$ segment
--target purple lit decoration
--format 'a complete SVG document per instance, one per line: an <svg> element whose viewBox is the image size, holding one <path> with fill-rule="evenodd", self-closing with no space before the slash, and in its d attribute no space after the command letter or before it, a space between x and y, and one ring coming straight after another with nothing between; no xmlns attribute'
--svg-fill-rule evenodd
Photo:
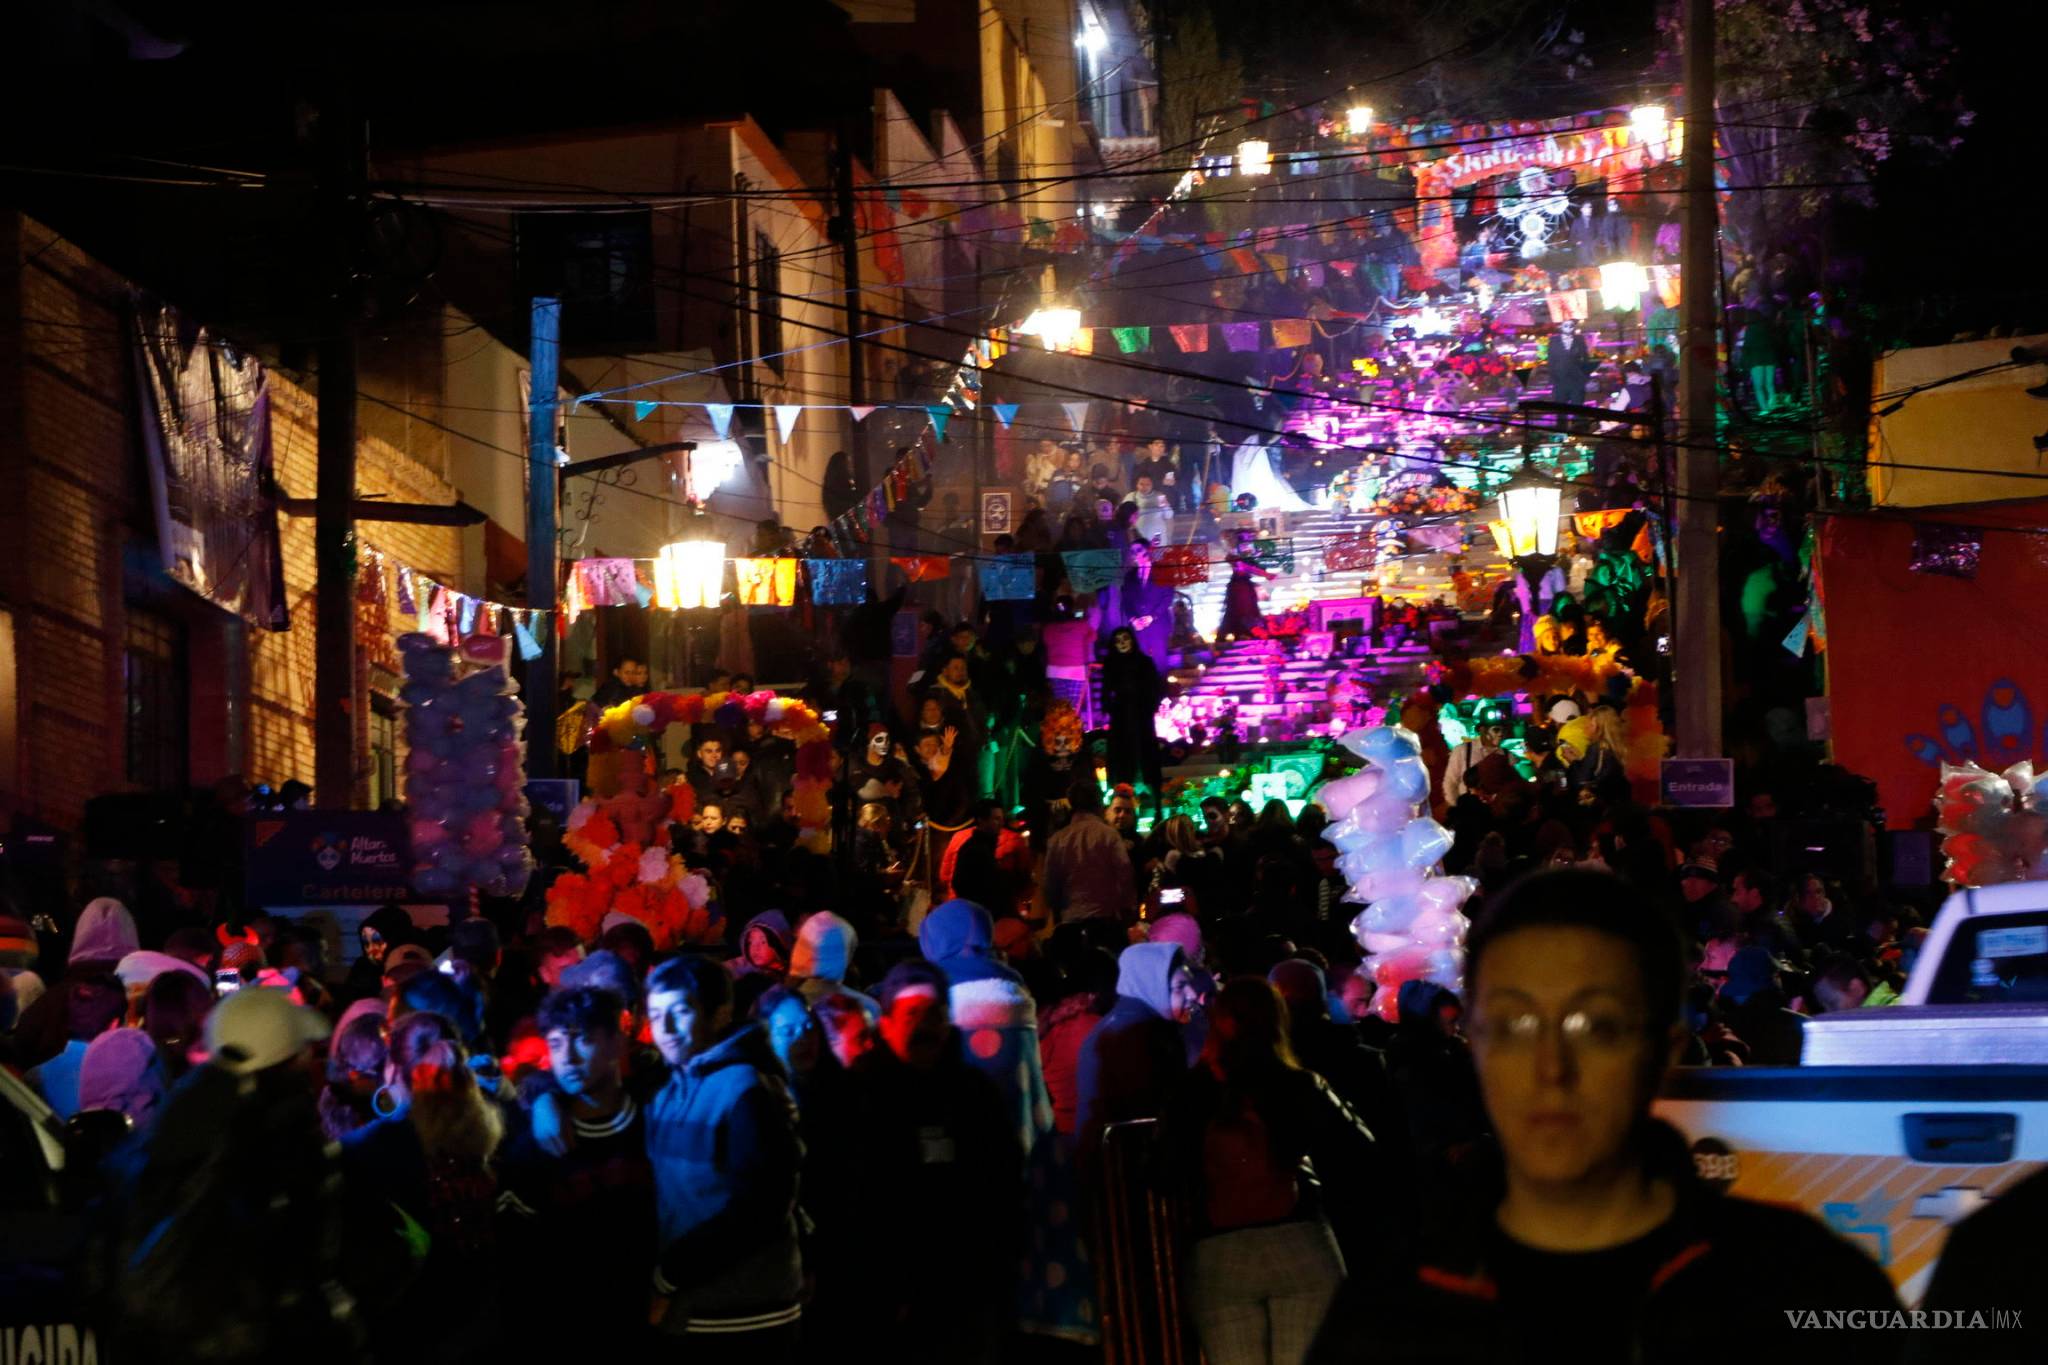
<svg viewBox="0 0 2048 1365"><path fill-rule="evenodd" d="M1916 522L1909 566L1913 572L1936 574L1967 580L1976 578L1983 545L1982 531L1976 528L1943 523Z"/></svg>

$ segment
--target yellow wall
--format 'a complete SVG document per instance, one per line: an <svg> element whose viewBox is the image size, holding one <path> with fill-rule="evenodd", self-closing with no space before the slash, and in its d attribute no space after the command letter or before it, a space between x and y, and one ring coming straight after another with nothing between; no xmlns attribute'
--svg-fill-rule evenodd
<svg viewBox="0 0 2048 1365"><path fill-rule="evenodd" d="M2024 390L2048 379L2048 368L2033 366L2008 369L1931 389L1908 399L1896 414L1874 418L1869 477L1872 502L1880 506L1913 507L2042 497L2048 492L2048 460L2033 450L2033 437L2048 431L2048 401L2029 396ZM2008 360L2014 346L2048 347L2048 336L1988 340L1897 351L1881 359L1875 367L1874 388L1879 409L1907 389Z"/></svg>

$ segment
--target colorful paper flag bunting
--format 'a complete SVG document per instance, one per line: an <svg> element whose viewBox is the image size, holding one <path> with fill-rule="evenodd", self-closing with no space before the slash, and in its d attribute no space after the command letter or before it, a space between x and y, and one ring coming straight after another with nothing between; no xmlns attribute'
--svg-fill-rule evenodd
<svg viewBox="0 0 2048 1365"><path fill-rule="evenodd" d="M709 403L704 405L707 416L717 437L722 440L727 439L736 405L725 403Z"/></svg>
<svg viewBox="0 0 2048 1365"><path fill-rule="evenodd" d="M933 428L939 441L944 439L946 428L953 413L951 406L946 404L927 405L926 410L931 420Z"/></svg>
<svg viewBox="0 0 2048 1365"><path fill-rule="evenodd" d="M1004 428L1010 427L1019 409L1019 405L1015 403L994 403L991 408Z"/></svg>
<svg viewBox="0 0 2048 1365"><path fill-rule="evenodd" d="M803 409L802 405L773 405L773 411L776 419L780 441L786 445L789 440Z"/></svg>
<svg viewBox="0 0 2048 1365"><path fill-rule="evenodd" d="M1089 400L1063 402L1062 406L1074 431L1078 434L1085 431L1089 408Z"/></svg>

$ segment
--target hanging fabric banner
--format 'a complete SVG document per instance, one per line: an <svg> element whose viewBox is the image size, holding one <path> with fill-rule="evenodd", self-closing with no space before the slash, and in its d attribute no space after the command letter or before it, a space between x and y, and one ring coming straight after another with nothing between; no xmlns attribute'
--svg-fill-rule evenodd
<svg viewBox="0 0 2048 1365"><path fill-rule="evenodd" d="M1293 537L1275 539L1260 539L1253 542L1253 560L1260 565L1279 572L1294 572L1295 562Z"/></svg>
<svg viewBox="0 0 2048 1365"><path fill-rule="evenodd" d="M1275 319L1271 323L1274 346L1282 348L1300 347L1309 344L1312 338L1312 328L1306 319Z"/></svg>
<svg viewBox="0 0 2048 1365"><path fill-rule="evenodd" d="M529 623L530 614L522 612L514 615L514 630L521 659L530 661L540 657L542 648Z"/></svg>
<svg viewBox="0 0 2048 1365"><path fill-rule="evenodd" d="M1018 601L1031 599L1035 593L1035 556L1029 553L996 556L981 560L978 565L981 592L984 599L990 601Z"/></svg>
<svg viewBox="0 0 2048 1365"><path fill-rule="evenodd" d="M1375 532L1368 530L1330 538L1324 545L1323 556L1325 569L1332 572L1367 570L1374 566L1377 556L1377 537Z"/></svg>
<svg viewBox="0 0 2048 1365"><path fill-rule="evenodd" d="M868 596L867 562L861 559L813 559L805 560L813 602L819 605L838 606L855 606L864 604Z"/></svg>
<svg viewBox="0 0 2048 1365"><path fill-rule="evenodd" d="M736 405L726 403L706 403L704 409L717 437L722 440L727 439Z"/></svg>
<svg viewBox="0 0 2048 1365"><path fill-rule="evenodd" d="M903 572L909 582L943 581L950 576L950 561L945 555L913 555L909 556L892 556L890 562Z"/></svg>
<svg viewBox="0 0 2048 1365"><path fill-rule="evenodd" d="M861 423L876 410L875 405L852 405L849 410L855 423Z"/></svg>
<svg viewBox="0 0 2048 1365"><path fill-rule="evenodd" d="M739 602L749 606L789 606L794 604L797 568L797 559L784 557L764 558L743 557L734 560Z"/></svg>
<svg viewBox="0 0 2048 1365"><path fill-rule="evenodd" d="M1132 354L1150 349L1150 338L1151 328L1147 326L1121 326L1112 329L1120 352L1126 354Z"/></svg>
<svg viewBox="0 0 2048 1365"><path fill-rule="evenodd" d="M1205 323L1171 325L1170 330L1180 350L1185 353L1200 353L1208 351L1208 328Z"/></svg>
<svg viewBox="0 0 2048 1365"><path fill-rule="evenodd" d="M139 381L143 439L160 556L167 575L195 593L265 629L282 632L290 626L273 476L274 452L266 372L254 357L229 347L167 306L138 304L133 318L134 372Z"/></svg>
<svg viewBox="0 0 2048 1365"><path fill-rule="evenodd" d="M1019 405L1015 403L997 403L991 405L991 409L1006 430L1010 427L1019 409Z"/></svg>
<svg viewBox="0 0 2048 1365"><path fill-rule="evenodd" d="M420 628L438 643L448 645L454 643L450 638L447 623L448 612L447 591L436 584L431 590L431 597L420 619Z"/></svg>
<svg viewBox="0 0 2048 1365"><path fill-rule="evenodd" d="M1629 516L1633 508L1615 508L1572 514L1574 529L1579 536L1588 539L1596 539Z"/></svg>
<svg viewBox="0 0 2048 1365"><path fill-rule="evenodd" d="M1464 543L1464 527L1459 521L1439 524L1410 527L1406 533L1411 546L1424 551L1448 554L1460 553Z"/></svg>
<svg viewBox="0 0 2048 1365"><path fill-rule="evenodd" d="M1551 293L1545 298L1552 323L1560 323L1567 320L1584 321L1588 315L1588 291L1580 289Z"/></svg>
<svg viewBox="0 0 2048 1365"><path fill-rule="evenodd" d="M401 614L415 616L419 613L414 600L413 575L409 568L399 567L397 574L397 597L398 609Z"/></svg>
<svg viewBox="0 0 2048 1365"><path fill-rule="evenodd" d="M593 607L637 605L637 580L632 559L582 559L575 563L574 570L583 590L584 600Z"/></svg>
<svg viewBox="0 0 2048 1365"><path fill-rule="evenodd" d="M1210 546L1206 541L1164 548L1157 556L1150 580L1155 586L1183 587L1199 585L1207 582L1210 575Z"/></svg>
<svg viewBox="0 0 2048 1365"><path fill-rule="evenodd" d="M1074 431L1078 434L1085 432L1089 409L1089 400L1063 402L1062 406Z"/></svg>
<svg viewBox="0 0 2048 1365"><path fill-rule="evenodd" d="M1092 549L1077 551L1067 551L1062 554L1068 581L1076 592L1093 592L1119 581L1124 570L1122 553L1115 549Z"/></svg>
<svg viewBox="0 0 2048 1365"><path fill-rule="evenodd" d="M457 594L457 613L458 629L461 636L467 637L474 633L478 615L479 603L477 599L463 594Z"/></svg>
<svg viewBox="0 0 2048 1365"><path fill-rule="evenodd" d="M1256 322L1222 323L1221 327L1228 349L1232 352L1242 353L1258 350L1260 345L1260 324Z"/></svg>
<svg viewBox="0 0 2048 1365"><path fill-rule="evenodd" d="M786 446L803 410L802 405L774 405L773 410L776 419L780 441Z"/></svg>
<svg viewBox="0 0 2048 1365"><path fill-rule="evenodd" d="M934 404L925 407L938 440L944 441L947 425L953 413L951 406L944 404Z"/></svg>

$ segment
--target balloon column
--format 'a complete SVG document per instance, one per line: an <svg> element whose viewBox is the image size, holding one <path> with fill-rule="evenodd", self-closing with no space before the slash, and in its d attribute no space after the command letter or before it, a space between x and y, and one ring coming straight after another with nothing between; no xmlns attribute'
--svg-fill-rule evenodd
<svg viewBox="0 0 2048 1365"><path fill-rule="evenodd" d="M1398 1022L1398 994L1403 983L1420 978L1455 991L1460 986L1467 921L1461 909L1478 885L1471 878L1436 876L1436 867L1453 842L1450 832L1424 812L1431 781L1415 734L1402 726L1352 730L1338 742L1368 763L1365 769L1323 785L1316 798L1333 819L1323 837L1339 850L1338 866L1352 885L1347 900L1366 904L1351 926L1367 957L1359 970L1370 972L1377 987L1372 1007L1386 1022Z"/></svg>
<svg viewBox="0 0 2048 1365"><path fill-rule="evenodd" d="M457 678L457 652L421 632L399 638L404 678L399 697L407 704L406 792L414 857L411 885L420 895L437 898L464 895L472 888L492 897L520 895L533 869L525 821L529 809L523 791L523 708L504 666L505 644L501 637L471 637L459 652L478 668Z"/></svg>
<svg viewBox="0 0 2048 1365"><path fill-rule="evenodd" d="M1957 886L1980 886L2048 877L2048 784L2038 780L2032 763L2024 760L1996 774L1974 763L1942 765L1936 804L1943 853L1947 861L1944 878Z"/></svg>

